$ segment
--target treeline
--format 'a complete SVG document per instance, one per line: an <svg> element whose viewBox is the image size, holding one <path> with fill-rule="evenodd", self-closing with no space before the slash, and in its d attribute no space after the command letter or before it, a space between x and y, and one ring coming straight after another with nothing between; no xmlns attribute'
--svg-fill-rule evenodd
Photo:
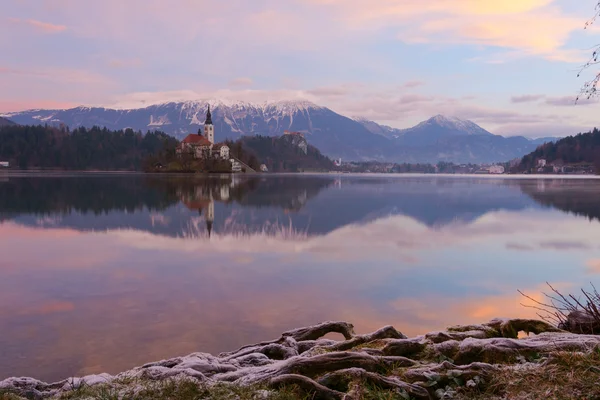
<svg viewBox="0 0 600 400"><path fill-rule="evenodd" d="M259 160L266 165L270 172L289 172L312 171L328 171L334 168L333 162L325 156L315 147L307 144L304 138L295 139L292 135L286 135L278 137L262 136L259 135L243 137L232 145L241 149L245 149L247 153L251 155L251 161Z"/></svg>
<svg viewBox="0 0 600 400"><path fill-rule="evenodd" d="M0 160L9 161L11 165L23 169L95 170L141 170L145 159L151 156L174 150L179 141L161 132L149 132L145 134L128 129L114 131L99 127L87 128L82 127L71 131L66 127L59 128L48 126L24 126L17 125L0 127Z"/></svg>
<svg viewBox="0 0 600 400"><path fill-rule="evenodd" d="M539 147L533 152L523 157L518 167L518 171L528 171L537 166L538 160L543 159L549 164L560 161L567 165L587 164L596 166L596 173L600 172L600 132L596 127L593 131L586 133L581 133L575 136L570 136L562 139L554 143L547 143Z"/></svg>

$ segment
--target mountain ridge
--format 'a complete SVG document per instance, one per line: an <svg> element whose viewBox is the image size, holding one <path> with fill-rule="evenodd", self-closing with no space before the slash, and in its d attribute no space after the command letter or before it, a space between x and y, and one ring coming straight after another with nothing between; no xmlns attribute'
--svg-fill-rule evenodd
<svg viewBox="0 0 600 400"><path fill-rule="evenodd" d="M2 114L20 124L29 125L45 124L56 125L64 124L71 128L99 126L114 130L129 128L143 132L161 130L180 139L202 127L208 105L212 109L217 141L235 140L248 135L281 136L286 130L302 132L309 143L329 157L358 161L423 162L449 161L478 163L504 161L515 158L519 158L532 151L540 144L523 137L517 139L494 135L471 121L437 115L408 129L397 129L363 118L349 118L330 109L305 100L269 101L257 103L212 99L159 103L140 108L117 109L113 108L80 106L71 109L53 110L40 109Z"/></svg>

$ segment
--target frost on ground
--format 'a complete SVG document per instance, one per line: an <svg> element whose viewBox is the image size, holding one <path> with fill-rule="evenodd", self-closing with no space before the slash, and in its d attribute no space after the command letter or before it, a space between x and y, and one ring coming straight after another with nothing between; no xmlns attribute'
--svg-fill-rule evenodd
<svg viewBox="0 0 600 400"><path fill-rule="evenodd" d="M329 399L336 400L383 399L596 398L600 395L599 373L600 369L600 336L577 335L561 331L543 322L532 320L503 320L497 319L485 324L454 327L409 339L390 325L370 334L356 335L351 324L344 322L329 322L285 332L278 339L242 347L236 351L217 355L200 353L147 364L114 376L106 374L67 379L56 383L48 384L29 378L11 378L0 382L0 399L161 399ZM345 341L327 340L322 337L333 332L343 334ZM518 332L533 333L526 338L518 339Z"/></svg>

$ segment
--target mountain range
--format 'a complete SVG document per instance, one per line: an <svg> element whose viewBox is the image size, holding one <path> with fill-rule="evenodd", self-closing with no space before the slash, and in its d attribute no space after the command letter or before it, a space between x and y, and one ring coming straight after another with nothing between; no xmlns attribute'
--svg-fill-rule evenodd
<svg viewBox="0 0 600 400"><path fill-rule="evenodd" d="M137 109L116 109L93 107L80 107L62 110L31 110L1 115L19 124L35 124L66 125L70 128L100 126L111 129L160 130L181 139L190 133L195 133L203 125L207 107L211 106L217 141L255 134L274 136L282 135L286 130L302 132L310 143L327 156L346 160L404 162L410 163L448 161L459 163L487 163L513 160L535 150L537 146L555 138L532 140L519 136L506 138L489 132L472 122L438 115L409 129L396 129L362 118L349 118L324 107L305 101L285 101L257 104L241 102L207 101L185 101L159 104Z"/></svg>

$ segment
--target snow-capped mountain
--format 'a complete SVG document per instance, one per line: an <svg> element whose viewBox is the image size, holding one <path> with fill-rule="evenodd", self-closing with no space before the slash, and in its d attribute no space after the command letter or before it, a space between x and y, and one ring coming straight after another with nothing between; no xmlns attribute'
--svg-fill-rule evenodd
<svg viewBox="0 0 600 400"><path fill-rule="evenodd" d="M138 109L121 110L104 108L79 107L66 110L33 110L5 115L21 124L65 124L73 128L81 126L90 127L95 125L104 126L110 129L119 129L130 128L144 132L148 130L160 130L179 138L198 131L204 123L207 109L210 104L215 128L216 140L236 139L243 135L282 135L285 130L302 132L310 143L329 156L347 159L386 159L387 139L369 132L364 126L327 108L305 101L283 101L258 104L212 100L213 101L193 101L165 103Z"/></svg>
<svg viewBox="0 0 600 400"><path fill-rule="evenodd" d="M471 121L463 120L453 117L446 117L441 115L437 115L429 119L420 123L414 127L403 130L399 130L396 140L401 144L408 146L419 146L434 145L440 140L453 137L472 136L482 135L485 136L491 136L492 134Z"/></svg>
<svg viewBox="0 0 600 400"><path fill-rule="evenodd" d="M509 138L493 135L473 122L439 115L408 129L396 129L362 118L348 118L329 109L306 101L287 101L256 103L211 100L201 101L169 102L136 109L115 109L95 107L80 107L62 110L34 110L5 114L4 116L19 124L42 124L57 125L64 124L72 128L81 127L104 126L110 129L120 129L131 128L137 131L160 130L179 138L198 131L203 125L207 109L210 104L215 128L216 140L235 139L245 135L281 136L286 130L302 132L310 144L318 148L325 155L346 160L374 160L398 162L429 162L446 161L475 163L505 161L523 156L534 150L538 144L522 137Z"/></svg>

